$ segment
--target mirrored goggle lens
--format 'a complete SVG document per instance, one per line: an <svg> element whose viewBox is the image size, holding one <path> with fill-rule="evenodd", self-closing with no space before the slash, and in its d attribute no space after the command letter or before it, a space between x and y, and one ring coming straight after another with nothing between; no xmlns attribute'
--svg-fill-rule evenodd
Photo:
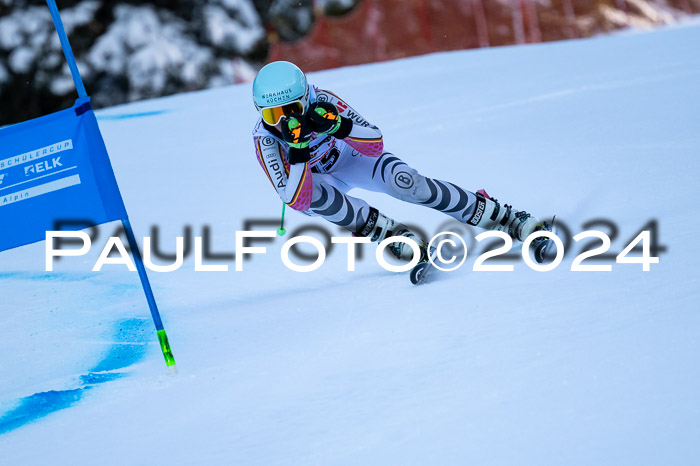
<svg viewBox="0 0 700 466"><path fill-rule="evenodd" d="M282 117L290 115L292 113L302 114L304 110L302 103L298 101L276 107L263 108L261 112L264 121L268 124L273 126L279 123Z"/></svg>

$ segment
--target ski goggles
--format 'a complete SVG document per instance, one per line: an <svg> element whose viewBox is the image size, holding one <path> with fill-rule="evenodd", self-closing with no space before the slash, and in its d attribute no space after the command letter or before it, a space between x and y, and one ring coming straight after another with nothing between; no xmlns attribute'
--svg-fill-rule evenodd
<svg viewBox="0 0 700 466"><path fill-rule="evenodd" d="M305 106L301 99L280 106L260 108L260 113L265 123L269 125L274 126L278 124L284 116L288 116L294 113L301 115L305 112Z"/></svg>

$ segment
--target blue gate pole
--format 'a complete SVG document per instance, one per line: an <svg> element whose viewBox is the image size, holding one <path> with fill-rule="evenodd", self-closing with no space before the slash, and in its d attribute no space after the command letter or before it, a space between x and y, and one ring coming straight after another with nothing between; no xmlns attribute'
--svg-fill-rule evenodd
<svg viewBox="0 0 700 466"><path fill-rule="evenodd" d="M128 219L122 219L122 224L124 228L127 238L141 282L157 332L158 339L160 344L162 353L170 372L177 373L175 360L171 350L167 335L162 322L152 290L143 262L141 254L131 225Z"/></svg>
<svg viewBox="0 0 700 466"><path fill-rule="evenodd" d="M171 373L177 373L175 362L169 343L157 306L135 237L130 223L128 219L122 219L122 224L125 230L127 238L147 301L156 330L161 349L167 365ZM81 77L67 36L56 4L55 0L47 0L47 4L51 14L60 42L79 96L79 98L87 98L88 96Z"/></svg>
<svg viewBox="0 0 700 466"><path fill-rule="evenodd" d="M78 70L76 62L61 19L55 0L47 0L47 4L49 9L66 59L70 69L71 74L75 84L76 89L80 98L86 98L87 96L86 90Z"/></svg>

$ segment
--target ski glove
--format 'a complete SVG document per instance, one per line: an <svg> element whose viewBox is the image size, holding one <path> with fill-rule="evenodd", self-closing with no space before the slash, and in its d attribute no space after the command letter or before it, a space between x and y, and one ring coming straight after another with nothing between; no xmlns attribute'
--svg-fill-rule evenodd
<svg viewBox="0 0 700 466"><path fill-rule="evenodd" d="M352 128L352 120L347 118L342 118L339 114L337 109L333 104L326 102L315 102L310 105L307 115L313 131L317 133L325 133L333 136L338 139L342 139L348 136Z"/></svg>
<svg viewBox="0 0 700 466"><path fill-rule="evenodd" d="M310 161L310 151L309 146L311 138L311 126L306 117L292 112L289 117L283 117L281 131L283 140L289 145L289 154L288 159L290 164L303 163Z"/></svg>

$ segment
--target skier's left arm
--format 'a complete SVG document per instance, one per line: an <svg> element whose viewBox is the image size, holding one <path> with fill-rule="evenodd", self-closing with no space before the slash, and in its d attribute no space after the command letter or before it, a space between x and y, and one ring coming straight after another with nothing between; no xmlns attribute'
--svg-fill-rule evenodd
<svg viewBox="0 0 700 466"><path fill-rule="evenodd" d="M339 139L341 139L356 150L364 155L371 157L378 157L382 155L383 151L383 137L379 128L367 121L355 110L337 96L329 91L315 88L317 98L317 102L326 102L334 105L337 110L341 120L341 126L333 136Z"/></svg>

